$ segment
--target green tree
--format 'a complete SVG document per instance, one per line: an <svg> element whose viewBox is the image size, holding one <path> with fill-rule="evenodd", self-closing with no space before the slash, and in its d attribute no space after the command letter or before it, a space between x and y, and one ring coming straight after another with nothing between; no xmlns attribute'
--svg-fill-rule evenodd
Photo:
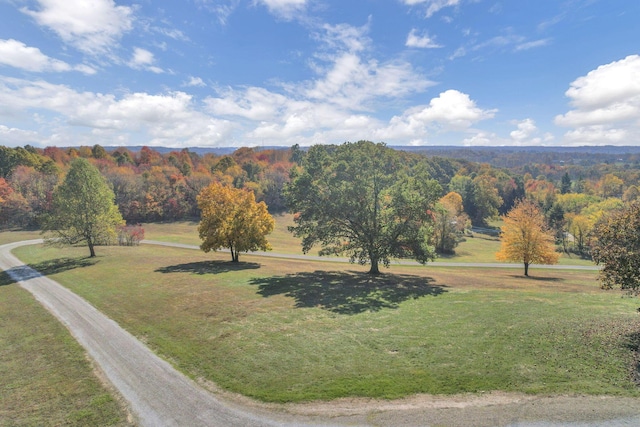
<svg viewBox="0 0 640 427"><path fill-rule="evenodd" d="M320 255L348 254L352 262L370 263L370 274L379 274L379 262L388 265L392 257L411 257L423 263L434 258L434 249L429 243L432 231L434 205L441 191L440 185L430 177L424 165L418 164L412 167L393 150L381 143L377 145L366 140L337 146L314 146L309 149L303 161L302 171L293 170L290 183L285 187L285 197L289 207L294 213L295 226L288 228L297 236L302 238L303 251L307 253L316 243L321 245Z"/></svg>
<svg viewBox="0 0 640 427"><path fill-rule="evenodd" d="M624 206L622 209L610 212L601 217L594 227L593 233L596 238L592 250L593 260L598 264L603 266L599 274L602 288L609 289L619 285L622 290L626 289L637 294L640 288L640 203L634 202Z"/></svg>
<svg viewBox="0 0 640 427"><path fill-rule="evenodd" d="M61 185L54 190L53 195L52 212L46 216L43 222L43 232L49 242L74 245L83 242L89 247L90 257L95 257L94 245L107 244L115 239L117 226L125 224L117 207L114 203L114 194L99 171L85 159L79 158L73 161L69 171Z"/></svg>
<svg viewBox="0 0 640 427"><path fill-rule="evenodd" d="M232 262L238 262L240 252L244 252L260 250L266 251L272 249L265 236L269 234L274 230L275 222L268 212L265 202L256 203L254 193L247 190L230 187L214 181L208 187L204 188L197 197L198 206L201 211L201 220L198 227L199 236L203 241L200 248L205 252L222 248L229 248L232 256Z"/></svg>
<svg viewBox="0 0 640 427"><path fill-rule="evenodd" d="M568 172L567 173L566 171L561 180L561 186L560 190L561 194L567 194L571 192L572 182Z"/></svg>
<svg viewBox="0 0 640 427"><path fill-rule="evenodd" d="M553 232L549 231L545 223L544 217L536 204L528 200L523 200L516 204L512 210L504 217L504 224L501 230L501 248L496 254L496 258L501 261L509 261L524 262L524 275L528 277L528 269L530 264L556 264L560 256L555 250Z"/></svg>

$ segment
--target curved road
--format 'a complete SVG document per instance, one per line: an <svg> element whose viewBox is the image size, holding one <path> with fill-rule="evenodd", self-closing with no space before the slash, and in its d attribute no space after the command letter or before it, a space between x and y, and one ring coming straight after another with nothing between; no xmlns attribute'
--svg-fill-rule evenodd
<svg viewBox="0 0 640 427"><path fill-rule="evenodd" d="M338 401L318 404L305 411L303 406L248 406L220 400L177 371L113 321L98 311L86 301L62 286L27 266L10 253L15 247L40 243L40 239L0 245L0 268L4 270L64 324L102 370L107 378L123 396L141 426L306 426L329 425L416 426L440 425L455 426L506 426L535 427L570 426L581 427L605 425L612 426L640 426L640 400L628 398L592 397L544 397L492 394L485 396L458 397L416 396L396 402L378 401ZM187 245L169 244L173 246L192 248Z"/></svg>
<svg viewBox="0 0 640 427"><path fill-rule="evenodd" d="M132 411L140 424L146 426L273 426L287 425L259 417L245 410L239 410L222 403L211 394L177 371L168 363L157 356L130 334L83 299L57 283L27 266L9 252L19 246L41 243L43 240L32 240L0 246L0 267L4 270L62 322L100 367L108 379L129 403Z"/></svg>

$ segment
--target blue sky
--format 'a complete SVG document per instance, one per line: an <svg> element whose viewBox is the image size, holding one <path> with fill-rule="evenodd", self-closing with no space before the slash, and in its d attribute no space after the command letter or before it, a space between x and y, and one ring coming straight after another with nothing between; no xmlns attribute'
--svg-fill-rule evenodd
<svg viewBox="0 0 640 427"><path fill-rule="evenodd" d="M0 0L0 145L70 146L75 145L142 145L170 147L308 145L367 139L392 145L640 145L640 0L138 0Z"/></svg>

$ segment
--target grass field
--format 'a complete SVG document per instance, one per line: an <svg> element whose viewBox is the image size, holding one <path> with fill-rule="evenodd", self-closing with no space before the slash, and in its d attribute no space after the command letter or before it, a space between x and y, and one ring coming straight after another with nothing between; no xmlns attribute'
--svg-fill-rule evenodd
<svg viewBox="0 0 640 427"><path fill-rule="evenodd" d="M497 390L547 394L601 394L639 396L633 377L637 375L636 354L640 340L640 320L636 311L638 300L599 290L594 272L537 271L527 280L513 270L412 267L393 267L377 279L364 274L367 267L243 256L240 264L228 263L226 254L204 254L200 251L144 246L131 248L98 248L98 258L87 266L84 249L19 248L17 256L77 292L191 377L211 380L224 388L266 401L283 402L355 396L394 398L416 393L448 394ZM154 230L147 229L147 238L156 238ZM67 265L64 271L54 266ZM74 262L84 266L73 269Z"/></svg>
<svg viewBox="0 0 640 427"><path fill-rule="evenodd" d="M459 244L454 255L441 255L436 259L440 262L479 262L496 263L495 254L500 248L499 238L477 233L474 233L474 237L468 237ZM144 224L146 239L196 245L200 245L201 241L198 236L197 228L198 222L181 221L183 222ZM287 230L288 226L293 225L293 216L288 214L274 216L276 223L273 233L267 237L273 248L273 253L292 254L302 254L300 239L296 238ZM575 255L570 256L563 253L558 264L567 265L594 265L591 261L581 259ZM319 248L313 248L309 255L317 255Z"/></svg>
<svg viewBox="0 0 640 427"><path fill-rule="evenodd" d="M66 329L25 290L13 283L6 273L0 272L0 359L0 426L120 426L129 425L125 412L98 380L83 350ZM13 233L0 233L0 244L29 239L38 238L40 234L27 232Z"/></svg>

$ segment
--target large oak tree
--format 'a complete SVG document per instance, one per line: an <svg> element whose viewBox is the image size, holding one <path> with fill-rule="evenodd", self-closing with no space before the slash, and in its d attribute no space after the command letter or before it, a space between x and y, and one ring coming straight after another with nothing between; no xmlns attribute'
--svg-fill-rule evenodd
<svg viewBox="0 0 640 427"><path fill-rule="evenodd" d="M501 229L501 248L496 254L497 260L506 261L524 262L524 275L528 276L529 264L557 264L560 255L555 251L554 236L547 226L544 216L536 204L528 200L521 200L504 217L504 224Z"/></svg>
<svg viewBox="0 0 640 427"><path fill-rule="evenodd" d="M441 191L440 185L430 177L425 167L416 160L409 161L409 156L400 157L399 153L381 144L375 144L366 140L337 146L312 146L302 162L302 169L292 171L291 182L285 187L285 196L290 210L295 213L295 226L289 227L295 236L302 237L303 252L307 253L316 243L321 246L320 255L347 254L353 262L370 263L370 274L379 274L379 264L388 265L392 257L411 257L423 263L434 258L434 248L429 244L432 231L433 209Z"/></svg>
<svg viewBox="0 0 640 427"><path fill-rule="evenodd" d="M43 231L46 235L49 242L74 245L83 242L87 244L91 257L95 257L95 245L110 243L115 239L117 226L125 224L121 215L114 202L115 196L98 169L87 160L79 157L71 163L70 169L61 185L56 188L53 193L52 212L43 219Z"/></svg>
<svg viewBox="0 0 640 427"><path fill-rule="evenodd" d="M634 202L626 205L621 209L604 215L596 224L593 231L595 238L592 250L593 259L598 264L603 266L599 277L603 288L610 289L616 286L637 293L640 289L640 202Z"/></svg>
<svg viewBox="0 0 640 427"><path fill-rule="evenodd" d="M269 213L264 202L256 203L254 194L251 190L233 188L214 181L202 190L197 197L198 206L201 211L201 220L198 227L199 235L203 242L200 247L204 252L226 248L230 250L233 262L238 262L240 252L244 252L260 250L266 251L272 249L265 236L274 230L275 222Z"/></svg>

